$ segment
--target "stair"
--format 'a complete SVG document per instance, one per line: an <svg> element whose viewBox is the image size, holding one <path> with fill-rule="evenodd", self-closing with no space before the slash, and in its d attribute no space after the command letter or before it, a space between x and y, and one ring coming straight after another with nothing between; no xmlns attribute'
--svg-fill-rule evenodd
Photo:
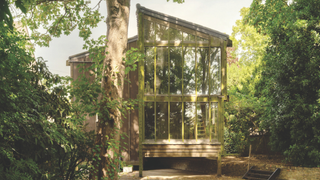
<svg viewBox="0 0 320 180"><path fill-rule="evenodd" d="M252 166L244 175L242 178L242 179L246 179L261 180L273 180L279 175L280 171L280 170L278 167L275 171L271 171L257 170L252 168L255 166Z"/></svg>

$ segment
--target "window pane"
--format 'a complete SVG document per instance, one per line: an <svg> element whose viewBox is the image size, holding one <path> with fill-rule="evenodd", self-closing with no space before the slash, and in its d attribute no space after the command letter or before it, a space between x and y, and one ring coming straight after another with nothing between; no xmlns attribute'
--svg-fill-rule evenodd
<svg viewBox="0 0 320 180"><path fill-rule="evenodd" d="M168 35L169 31L168 33L169 28L166 26L161 25L159 24L155 24L156 30L156 41L167 40L168 40L168 36L169 34Z"/></svg>
<svg viewBox="0 0 320 180"><path fill-rule="evenodd" d="M170 36L170 41L182 41L182 32L178 30L173 28L169 28Z"/></svg>
<svg viewBox="0 0 320 180"><path fill-rule="evenodd" d="M220 48L211 48L210 51L210 70L211 78L210 82L211 90L210 94L221 94L221 53Z"/></svg>
<svg viewBox="0 0 320 180"><path fill-rule="evenodd" d="M195 139L195 124L196 120L195 113L195 103L191 102L185 102L184 105L184 139Z"/></svg>
<svg viewBox="0 0 320 180"><path fill-rule="evenodd" d="M147 40L151 41L154 40L155 36L155 29L154 22L151 22L147 20L144 20L144 39Z"/></svg>
<svg viewBox="0 0 320 180"><path fill-rule="evenodd" d="M149 103L145 103L145 139L153 139L155 138L154 133L155 132L154 127L154 102L147 102Z"/></svg>
<svg viewBox="0 0 320 180"><path fill-rule="evenodd" d="M188 95L192 94L195 94L195 48L193 47L185 47L184 49L183 47L184 59L184 63L183 76L184 90L184 94Z"/></svg>
<svg viewBox="0 0 320 180"><path fill-rule="evenodd" d="M168 55L168 47L157 47L157 51L156 70L156 88L157 94L168 94Z"/></svg>
<svg viewBox="0 0 320 180"><path fill-rule="evenodd" d="M146 54L145 61L145 94L154 94L154 59L155 55L154 51L154 47L148 47L146 48L145 49L145 56Z"/></svg>
<svg viewBox="0 0 320 180"><path fill-rule="evenodd" d="M208 39L207 39L197 36L197 42L202 43L208 43Z"/></svg>
<svg viewBox="0 0 320 180"><path fill-rule="evenodd" d="M182 92L182 59L182 47L170 47L170 93L172 94L176 94L180 95Z"/></svg>
<svg viewBox="0 0 320 180"><path fill-rule="evenodd" d="M195 42L195 36L194 35L183 32L183 41L186 42Z"/></svg>
<svg viewBox="0 0 320 180"><path fill-rule="evenodd" d="M182 139L182 103L180 102L171 102L170 105L170 138L173 139Z"/></svg>
<svg viewBox="0 0 320 180"><path fill-rule="evenodd" d="M209 89L209 79L208 64L209 66L208 57L208 48L198 48L197 51L197 70L196 74L197 78L197 94L202 95L208 95Z"/></svg>
<svg viewBox="0 0 320 180"><path fill-rule="evenodd" d="M208 103L200 102L202 103L197 103L197 126L198 132L197 134L199 139L209 139L210 132L209 127L210 129L209 122L209 105Z"/></svg>
<svg viewBox="0 0 320 180"><path fill-rule="evenodd" d="M168 139L168 103L164 102L166 103L161 102L157 102L156 105L156 129L157 139Z"/></svg>
<svg viewBox="0 0 320 180"><path fill-rule="evenodd" d="M215 138L217 137L217 130L218 114L218 103L211 103L211 121L212 137Z"/></svg>

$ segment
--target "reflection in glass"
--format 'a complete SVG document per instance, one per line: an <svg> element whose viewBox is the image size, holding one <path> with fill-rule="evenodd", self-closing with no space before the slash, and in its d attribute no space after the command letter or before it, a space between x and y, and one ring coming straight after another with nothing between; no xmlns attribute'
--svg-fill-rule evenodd
<svg viewBox="0 0 320 180"><path fill-rule="evenodd" d="M210 74L211 76L210 81L211 91L210 93L211 95L216 94L221 94L221 53L220 48L211 48L210 51Z"/></svg>
<svg viewBox="0 0 320 180"><path fill-rule="evenodd" d="M182 131L181 133L182 127L182 103L180 102L171 102L170 105L170 138L173 139L182 139Z"/></svg>
<svg viewBox="0 0 320 180"><path fill-rule="evenodd" d="M157 102L156 105L156 138L159 139L168 139L168 103L166 102Z"/></svg>
<svg viewBox="0 0 320 180"><path fill-rule="evenodd" d="M185 32L183 32L183 41L186 42L194 42L195 40L195 36L191 34L189 34Z"/></svg>
<svg viewBox="0 0 320 180"><path fill-rule="evenodd" d="M212 128L211 126L212 134L212 138L216 138L217 136L217 130L218 114L218 103L211 103L211 123L210 121Z"/></svg>
<svg viewBox="0 0 320 180"><path fill-rule="evenodd" d="M155 29L154 22L149 21L145 19L144 22L144 39L147 40L151 41L154 40L155 36Z"/></svg>
<svg viewBox="0 0 320 180"><path fill-rule="evenodd" d="M165 26L155 23L156 33L156 41L162 41L160 40L164 41L162 40L168 40L168 29L170 29L166 26Z"/></svg>
<svg viewBox="0 0 320 180"><path fill-rule="evenodd" d="M157 94L168 94L168 80L169 76L168 71L168 47L157 47L157 51L156 70L156 88Z"/></svg>
<svg viewBox="0 0 320 180"><path fill-rule="evenodd" d="M180 95L182 92L182 66L183 62L182 55L182 47L170 47L170 93L172 94L176 94Z"/></svg>
<svg viewBox="0 0 320 180"><path fill-rule="evenodd" d="M182 41L182 32L178 30L173 28L169 28L169 32L170 36L169 39L170 37L170 41Z"/></svg>
<svg viewBox="0 0 320 180"><path fill-rule="evenodd" d="M149 47L145 48L145 94L154 94L154 59L155 55L154 51L154 47Z"/></svg>
<svg viewBox="0 0 320 180"><path fill-rule="evenodd" d="M210 132L209 117L209 104L204 102L200 102L202 103L197 103L197 126L198 132L197 130L198 139L209 139Z"/></svg>
<svg viewBox="0 0 320 180"><path fill-rule="evenodd" d="M183 76L184 90L184 94L188 95L193 94L195 94L196 91L195 86L195 48L193 47L185 47L184 49L183 47L184 61Z"/></svg>
<svg viewBox="0 0 320 180"><path fill-rule="evenodd" d="M208 43L208 39L207 39L197 36L197 42L202 43Z"/></svg>
<svg viewBox="0 0 320 180"><path fill-rule="evenodd" d="M155 138L154 133L155 132L154 127L154 102L147 102L149 103L145 103L145 139L153 139Z"/></svg>
<svg viewBox="0 0 320 180"><path fill-rule="evenodd" d="M185 102L184 105L184 139L195 139L195 125L196 121L195 112L195 103L191 102Z"/></svg>
<svg viewBox="0 0 320 180"><path fill-rule="evenodd" d="M208 63L209 65L208 58L208 53L209 49L207 48L197 48L197 68L196 72L197 80L197 94L202 95L208 95L209 89L209 76Z"/></svg>

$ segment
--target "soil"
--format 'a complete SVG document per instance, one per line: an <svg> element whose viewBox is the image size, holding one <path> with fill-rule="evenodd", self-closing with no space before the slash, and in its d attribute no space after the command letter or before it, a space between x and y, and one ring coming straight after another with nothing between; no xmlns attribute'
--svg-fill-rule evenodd
<svg viewBox="0 0 320 180"><path fill-rule="evenodd" d="M134 180L141 179L139 180L152 179L177 179L181 180L185 179L187 180L192 179L207 180L216 179L221 180L226 179L230 180L241 179L242 175L246 172L246 168L248 167L248 162L250 167L253 164L264 164L268 166L277 165L281 166L282 165L290 165L289 163L285 163L283 157L274 155L270 156L264 155L252 155L249 160L249 157L244 157L230 156L222 157L222 172L223 176L219 177L215 174L208 175L200 172L195 169L195 171L186 171L167 169L168 170L160 169L156 169L152 170L144 171L144 177L138 178L139 171L134 171L131 173L120 173L120 180Z"/></svg>
<svg viewBox="0 0 320 180"><path fill-rule="evenodd" d="M222 162L228 163L229 162L240 163L244 163L244 162L248 163L248 160L250 164L260 164L277 165L292 165L289 163L285 162L285 160L283 156L277 155L253 155L250 158L248 157L227 156L222 158Z"/></svg>

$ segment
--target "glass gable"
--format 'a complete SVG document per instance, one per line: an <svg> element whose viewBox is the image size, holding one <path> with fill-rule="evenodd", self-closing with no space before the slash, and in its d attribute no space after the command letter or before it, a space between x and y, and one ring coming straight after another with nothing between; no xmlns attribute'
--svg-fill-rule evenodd
<svg viewBox="0 0 320 180"><path fill-rule="evenodd" d="M144 139L164 140L177 139L187 140L190 139L217 139L218 101L214 98L221 95L221 52L220 47L210 47L210 36L204 35L199 35L196 31L184 29L180 29L177 25L172 25L169 23L153 22L145 19L143 31L144 37L145 58L144 69L144 82L145 118L144 116L145 135Z"/></svg>

